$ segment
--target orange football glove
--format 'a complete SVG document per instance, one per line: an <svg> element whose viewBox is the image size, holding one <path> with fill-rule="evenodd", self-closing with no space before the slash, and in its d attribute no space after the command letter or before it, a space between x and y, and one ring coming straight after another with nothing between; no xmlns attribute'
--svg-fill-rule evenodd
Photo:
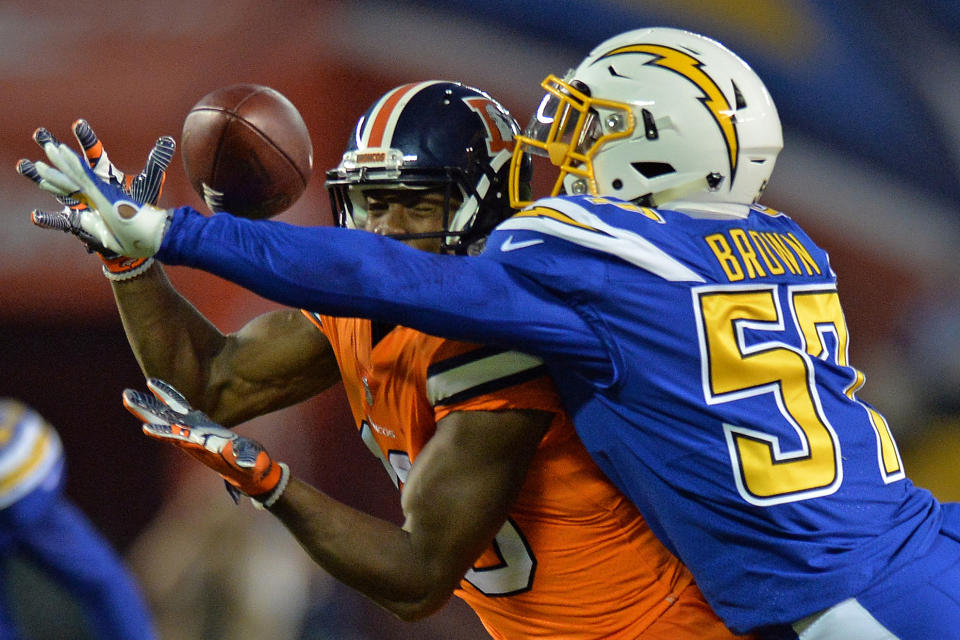
<svg viewBox="0 0 960 640"><path fill-rule="evenodd" d="M166 136L159 138L149 153L145 167L137 176L128 176L114 166L109 159L101 141L86 121L81 119L73 123L73 133L83 149L85 159L95 174L101 179L117 187L139 203L156 204L162 191L167 169L173 156L176 145L172 137ZM35 210L31 214L31 219L34 224L43 228L57 229L77 236L90 252L96 252L104 262L104 274L112 280L124 280L143 273L153 262L148 258L132 258L120 255L106 248L81 226L81 217L87 208L86 204L70 196L44 185L44 181L33 162L22 158L17 165L17 171L44 189L52 192L64 208L56 212ZM47 129L40 127L34 133L34 139L42 148L47 142L60 143Z"/></svg>
<svg viewBox="0 0 960 640"><path fill-rule="evenodd" d="M184 450L224 477L229 494L238 502L241 493L251 497L255 505L272 506L281 495L289 479L289 469L286 464L274 461L259 442L239 435L213 422L204 413L192 409L183 395L162 380L151 378L146 381L152 394L129 389L123 392L123 405L143 422L143 432L149 437L167 442Z"/></svg>

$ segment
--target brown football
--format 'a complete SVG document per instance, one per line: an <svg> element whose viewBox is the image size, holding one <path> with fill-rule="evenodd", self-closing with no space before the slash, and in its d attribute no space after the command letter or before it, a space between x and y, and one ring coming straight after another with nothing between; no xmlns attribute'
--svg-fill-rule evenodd
<svg viewBox="0 0 960 640"><path fill-rule="evenodd" d="M184 122L181 139L181 151L187 177L194 189L212 211L225 211L247 218L264 218L276 215L289 208L303 193L312 174L313 152L309 133L301 114L285 96L270 87L253 84L238 84L216 90L205 96L191 108Z"/></svg>

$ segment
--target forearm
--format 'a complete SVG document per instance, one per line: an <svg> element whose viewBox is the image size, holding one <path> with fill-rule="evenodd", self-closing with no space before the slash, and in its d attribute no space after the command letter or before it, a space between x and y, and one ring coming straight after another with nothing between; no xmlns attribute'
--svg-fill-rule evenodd
<svg viewBox="0 0 960 640"><path fill-rule="evenodd" d="M252 221L225 215L204 216L188 208L177 209L157 257L167 264L180 264L202 269L239 284L281 304L340 316L393 317L397 314L415 314L415 309L426 308L443 313L443 308L434 299L434 290L424 286L423 274L430 274L426 282L444 287L438 276L454 266L449 263L450 257L423 252L366 232L320 227L299 227L275 221Z"/></svg>
<svg viewBox="0 0 960 640"><path fill-rule="evenodd" d="M174 289L160 265L156 264L139 277L113 283L113 292L128 341L145 377L156 377L168 381L198 403L208 376L206 366L212 354L222 348L224 337L195 307Z"/></svg>
<svg viewBox="0 0 960 640"><path fill-rule="evenodd" d="M459 576L435 576L430 573L422 552L416 549L409 533L396 525L361 512L335 500L295 478L291 478L286 490L270 510L295 537L311 558L338 580L362 593L403 620L415 620L434 612L445 604L459 580Z"/></svg>
<svg viewBox="0 0 960 640"><path fill-rule="evenodd" d="M595 352L599 361L604 355L591 327L568 304L556 301L494 260L434 254L414 249L396 241L362 231L322 227L299 227L275 221L251 221L224 214L206 217L186 207L176 210L157 258L166 263L200 268L241 285L266 298L287 305L338 316L364 317L411 327L433 335L512 348L539 355L549 353L557 357L569 352L582 359L587 348Z"/></svg>

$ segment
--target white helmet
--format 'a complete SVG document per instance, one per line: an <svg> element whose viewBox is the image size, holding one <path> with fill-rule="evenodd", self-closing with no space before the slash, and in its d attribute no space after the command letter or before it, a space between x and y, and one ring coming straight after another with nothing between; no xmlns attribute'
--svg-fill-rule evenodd
<svg viewBox="0 0 960 640"><path fill-rule="evenodd" d="M781 125L774 103L762 81L741 58L716 41L691 32L670 28L645 28L620 34L599 45L562 80L550 75L541 83L547 92L515 148L516 180L511 179L511 205L521 207L531 203L521 198L519 174L524 153L546 155L561 170L551 193L607 195L654 206L677 200L751 204L761 196L782 145Z"/></svg>

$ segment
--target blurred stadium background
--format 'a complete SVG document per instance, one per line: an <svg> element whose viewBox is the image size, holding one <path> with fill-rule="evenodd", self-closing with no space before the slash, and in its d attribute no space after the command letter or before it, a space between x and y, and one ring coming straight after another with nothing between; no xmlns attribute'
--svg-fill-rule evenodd
<svg viewBox="0 0 960 640"><path fill-rule="evenodd" d="M228 501L216 476L146 440L118 400L123 388L144 386L96 259L85 254L72 237L32 227L28 213L53 203L13 171L17 159L41 157L29 134L40 124L67 140L73 119L87 117L121 170L140 171L146 152L160 134L178 135L187 111L204 93L235 82L265 83L287 95L302 111L314 139L315 173L304 198L279 219L298 224L331 223L322 172L335 165L353 123L374 98L398 83L433 78L457 80L483 88L500 98L524 124L540 95L539 81L549 72L564 72L601 40L626 29L658 25L688 28L722 40L754 66L773 94L783 120L785 144L764 202L795 217L830 252L853 335L851 360L869 379L860 395L889 417L911 477L944 499L960 499L956 478L960 449L956 419L960 406L960 297L957 292L960 182L960 5L950 0L916 2L824 1L590 0L309 0L169 0L154 7L132 2L15 0L0 4L0 133L0 194L0 393L31 403L61 430L68 454L68 491L129 561L155 608L163 638L483 638L473 613L458 601L420 624L402 624L316 570L275 520ZM339 388L319 398L244 426L303 475L344 502L398 520L396 491L355 435ZM14 564L3 587L15 589L20 614L33 620L33 638L80 638L73 606L32 567ZM209 275L173 268L174 283L226 332L273 305ZM201 205L175 159L161 203Z"/></svg>

